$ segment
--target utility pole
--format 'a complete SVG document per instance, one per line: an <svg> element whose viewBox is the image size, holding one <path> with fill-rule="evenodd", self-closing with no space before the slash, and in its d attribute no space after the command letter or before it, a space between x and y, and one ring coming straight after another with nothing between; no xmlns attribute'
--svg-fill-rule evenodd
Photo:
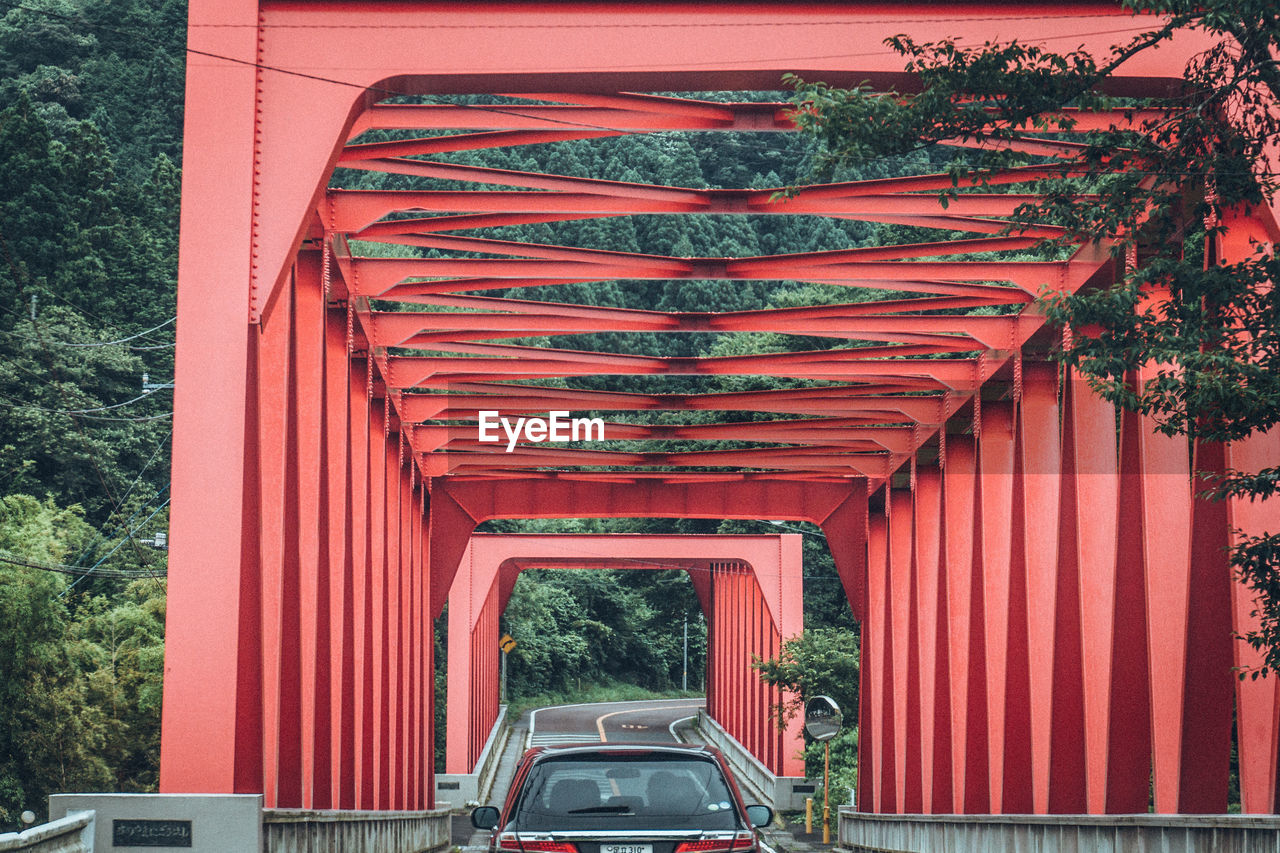
<svg viewBox="0 0 1280 853"><path fill-rule="evenodd" d="M687 692L688 688L688 616L686 612L684 619L683 634L683 658L682 681L682 690Z"/></svg>

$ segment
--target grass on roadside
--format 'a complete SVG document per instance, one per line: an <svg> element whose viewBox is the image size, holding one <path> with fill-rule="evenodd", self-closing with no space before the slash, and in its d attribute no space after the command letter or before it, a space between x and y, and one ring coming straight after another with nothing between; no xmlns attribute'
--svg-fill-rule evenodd
<svg viewBox="0 0 1280 853"><path fill-rule="evenodd" d="M538 708L552 705L625 701L638 701L652 699L701 698L703 694L698 691L685 691L675 690L657 691L636 685L619 682L605 682L593 684L584 684L580 690L512 697L509 702L508 719L515 722L526 712Z"/></svg>

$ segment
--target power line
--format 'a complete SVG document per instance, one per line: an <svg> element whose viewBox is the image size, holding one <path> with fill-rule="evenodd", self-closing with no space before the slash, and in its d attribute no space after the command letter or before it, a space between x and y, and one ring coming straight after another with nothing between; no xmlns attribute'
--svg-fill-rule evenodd
<svg viewBox="0 0 1280 853"><path fill-rule="evenodd" d="M151 328L121 339L103 342L81 343L54 341L48 342L55 345L71 347L93 348L120 345L144 336L170 325L177 321L175 316ZM172 344L164 344L163 346L172 346ZM148 348L160 348L158 347L144 347Z"/></svg>
<svg viewBox="0 0 1280 853"><path fill-rule="evenodd" d="M53 572L83 577L92 573L100 577L110 579L137 579L166 577L167 573L162 574L157 572L115 570L103 569L95 570L88 567L75 566L64 564L52 564L23 559L9 554L0 553L0 563L8 564L33 569Z"/></svg>
<svg viewBox="0 0 1280 853"><path fill-rule="evenodd" d="M140 401L153 395L154 391L149 390L134 398L120 403L90 408L78 409L50 409L27 403L20 402L6 396L0 395L1 399L12 407L29 409L50 414L73 415L81 415L117 409Z"/></svg>

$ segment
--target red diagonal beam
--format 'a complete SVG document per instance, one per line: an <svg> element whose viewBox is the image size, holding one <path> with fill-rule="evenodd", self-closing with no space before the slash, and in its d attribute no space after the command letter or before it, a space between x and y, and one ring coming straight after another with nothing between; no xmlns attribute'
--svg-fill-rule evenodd
<svg viewBox="0 0 1280 853"><path fill-rule="evenodd" d="M781 414L859 416L866 423L898 423L910 421L933 425L940 422L941 398L934 396L883 396L884 385L866 386L848 385L762 391L716 393L701 395L654 395L477 382L462 382L450 385L448 394L404 394L397 397L402 419L414 422L445 418L474 418L478 410L499 410L511 414L545 413L552 409L580 411L755 411Z"/></svg>
<svg viewBox="0 0 1280 853"><path fill-rule="evenodd" d="M805 263L802 256L769 257L741 259L698 258L683 259L620 255L617 260L586 262L509 259L440 258L352 258L350 263L358 269L358 276L373 275L382 285L378 292L409 278L480 278L517 279L531 283L540 280L572 280L587 281L622 278L652 280L700 279L705 280L805 280L825 282L855 282L869 280L880 282L917 282L930 279L958 282L1010 281L1035 294L1042 285L1061 280L1064 262L1016 261L873 261Z"/></svg>
<svg viewBox="0 0 1280 853"><path fill-rule="evenodd" d="M1018 322L1016 316L910 315L875 317L837 310L840 306L750 312L747 316L729 315L672 314L636 311L629 314L617 309L601 309L592 316L562 315L551 310L541 313L377 312L368 316L366 332L374 347L425 347L434 338L442 348L448 332L472 332L472 337L495 338L609 332L771 331L852 339L895 341L972 349L975 343L993 349L1009 348Z"/></svg>
<svg viewBox="0 0 1280 853"><path fill-rule="evenodd" d="M552 131L503 131L450 135L349 145L344 147L339 157L339 163L386 157L404 157L430 155L448 152L528 145L570 140L612 137L623 135L622 131L586 130L556 130Z"/></svg>

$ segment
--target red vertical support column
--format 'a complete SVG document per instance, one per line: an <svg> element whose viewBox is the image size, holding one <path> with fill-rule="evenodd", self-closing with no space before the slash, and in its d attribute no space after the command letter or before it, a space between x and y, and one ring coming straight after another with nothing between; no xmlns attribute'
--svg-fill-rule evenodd
<svg viewBox="0 0 1280 853"><path fill-rule="evenodd" d="M1038 362L1026 365L1020 414L1024 547L1027 587L1033 809L1038 813L1081 813L1086 809L1083 741L1079 735L1083 728L1083 698L1078 571L1074 543L1063 541L1063 490L1075 488L1071 472L1063 470L1064 447L1060 434L1058 371L1056 365ZM1074 515L1064 535L1074 536Z"/></svg>
<svg viewBox="0 0 1280 853"><path fill-rule="evenodd" d="M186 73L186 120L177 335L169 566L160 781L162 792L261 792L264 766L262 687L258 434L259 330L248 325L249 288L245 273L252 266L256 104L257 2L236 0L195 6L190 11L189 45L196 49L237 61L193 64Z"/></svg>
<svg viewBox="0 0 1280 853"><path fill-rule="evenodd" d="M924 814L951 811L950 765L949 662L946 614L942 601L946 588L941 561L942 529L942 476L939 468L919 467L913 495L915 606L918 621L917 666L914 672L919 681L921 777L922 807Z"/></svg>
<svg viewBox="0 0 1280 853"><path fill-rule="evenodd" d="M743 681L740 740L750 750L754 748L755 730L755 699L756 685L755 674L750 668L751 656L756 648L758 617L758 600L753 577L742 567L743 571L740 577L743 623L742 677Z"/></svg>
<svg viewBox="0 0 1280 853"><path fill-rule="evenodd" d="M1264 678L1237 680L1236 685L1237 732L1242 810L1247 813L1265 814L1280 811L1280 786L1277 782L1277 767L1280 762L1280 677L1273 673ZM1280 501L1273 497L1266 500L1231 499L1229 509L1234 545L1240 542L1239 536L1258 536L1280 530ZM1232 470L1254 473L1280 464L1280 431L1274 429L1269 433L1252 437L1229 445L1227 463ZM1256 601L1253 591L1238 581L1232 584L1234 631L1242 636L1257 628ZM1247 669L1260 665L1262 655L1242 639L1234 643L1235 665Z"/></svg>
<svg viewBox="0 0 1280 853"><path fill-rule="evenodd" d="M1035 808L1033 793L1033 770L1029 647L1031 624L1028 614L1027 534L1023 440L1018 408L1015 404L1014 425L1014 464L1008 596L1007 639L1004 651L1005 663L1005 688L1002 808L1005 813L1032 813Z"/></svg>
<svg viewBox="0 0 1280 853"><path fill-rule="evenodd" d="M398 726L404 721L400 712L402 697L400 690L401 614L402 597L401 593L400 530L399 472L397 462L399 425L393 409L384 409L386 420L381 460L384 467L383 498L385 507L386 593L384 608L383 710L385 722L385 753L387 757L383 776L386 786L385 808L398 809L403 792L401 788L402 752L402 733Z"/></svg>
<svg viewBox="0 0 1280 853"><path fill-rule="evenodd" d="M979 542L983 584L984 645L987 653L987 733L989 792L991 811L997 815L1005 812L1005 733L1010 626L1009 621L1012 532L1011 523L1014 499L1014 418L1010 403L989 403L982 409L982 433L978 440L978 497L982 519Z"/></svg>
<svg viewBox="0 0 1280 853"><path fill-rule="evenodd" d="M448 613L448 672L446 728L446 773L470 773L470 722L473 718L472 705L476 672L475 649L480 641L475 636L478 612L476 582L474 576L474 543L467 547L450 589ZM464 642L464 637L470 637L470 642Z"/></svg>
<svg viewBox="0 0 1280 853"><path fill-rule="evenodd" d="M351 362L350 441L353 578L353 688L354 786L355 808L370 809L374 807L373 766L373 647L372 606L373 598L371 485L369 464L372 403L368 390L370 363L367 356Z"/></svg>
<svg viewBox="0 0 1280 853"><path fill-rule="evenodd" d="M888 588L892 606L892 618L889 629L894 659L890 682L893 698L893 717L898 730L893 754L898 810L904 813L919 813L922 803L920 778L918 774L920 721L918 682L909 665L918 653L912 633L914 613L912 568L912 496L910 490L890 490L888 569Z"/></svg>
<svg viewBox="0 0 1280 853"><path fill-rule="evenodd" d="M1156 434L1152 419L1143 416L1138 422L1138 450L1141 475L1143 547L1147 609L1154 765L1155 807L1157 813L1178 813L1181 809L1182 760L1187 652L1190 570L1191 484L1189 480L1189 462L1185 438ZM1139 383L1147 377L1140 372Z"/></svg>
<svg viewBox="0 0 1280 853"><path fill-rule="evenodd" d="M1110 655L1112 671L1109 687L1109 712L1106 795L1107 813L1133 813L1146 811L1151 797L1150 782L1153 750L1146 586L1143 515L1144 493L1139 432L1144 428L1140 416L1127 413L1121 414L1118 511L1114 597L1115 612Z"/></svg>
<svg viewBox="0 0 1280 853"><path fill-rule="evenodd" d="M745 584L745 576L739 564L734 563L731 577L733 593L732 617L733 666L732 675L734 687L733 696L733 711L731 733L740 742L745 743L744 732L746 728L748 695L747 674L744 667L744 661L748 656L747 606Z"/></svg>
<svg viewBox="0 0 1280 853"><path fill-rule="evenodd" d="M765 686L758 671L751 667L749 671L752 682L752 754L764 760L765 752L764 744L769 715ZM766 633L769 622L769 616L758 585L759 579L750 575L753 598L753 631L754 635L753 654L762 660L768 659L769 655L766 645ZM750 658L746 663L751 664Z"/></svg>
<svg viewBox="0 0 1280 853"><path fill-rule="evenodd" d="M869 611L865 622L870 625L871 648L864 647L862 677L868 679L868 691L872 700L871 729L866 739L860 732L860 743L867 739L871 741L872 812L897 813L899 806L895 769L896 765L895 736L898 725L894 715L893 660L894 655L892 621L894 611L890 585L889 546L889 519L887 513L872 513L869 522L868 547L868 589Z"/></svg>
<svg viewBox="0 0 1280 853"><path fill-rule="evenodd" d="M1004 813L1007 687L1010 632L1009 624L1013 499L1014 438L1012 405L1006 402L983 405L981 431L978 443L978 498L980 505L979 547L986 658L987 727L989 780L989 806L992 813Z"/></svg>
<svg viewBox="0 0 1280 853"><path fill-rule="evenodd" d="M297 574L296 528L297 518L296 476L291 471L296 427L293 423L292 290L290 286L260 323L262 381L259 387L262 504L260 510L261 525L263 692L263 747L262 790L266 806L297 806L300 801L295 763L300 761L299 718L296 702L297 656L297 626L290 621L296 616Z"/></svg>
<svg viewBox="0 0 1280 853"><path fill-rule="evenodd" d="M434 726L436 702L434 670L435 633L430 602L431 579L427 534L427 522L430 500L426 482L418 471L417 499L415 503L414 527L416 539L415 555L418 562L420 579L419 592L420 633L423 653L420 658L420 669L425 701L420 705L418 727L422 734L419 809L434 808L435 771L434 766L435 747Z"/></svg>
<svg viewBox="0 0 1280 853"><path fill-rule="evenodd" d="M407 757L407 792L406 809L420 808L421 786L421 728L419 724L421 703L426 701L425 686L421 679L421 656L424 652L423 631L424 619L419 607L421 578L415 550L416 540L414 526L417 519L417 484L411 454L407 454L402 473L402 502L406 508L404 519L403 550L408 577L409 600L406 609L406 631L409 641L407 682L409 686L410 700L406 705Z"/></svg>
<svg viewBox="0 0 1280 853"><path fill-rule="evenodd" d="M718 673L719 657L718 649L719 635L719 621L717 617L718 581L718 565L712 562L708 569L706 617L707 625L707 654L705 679L706 683L707 711L712 718L719 719Z"/></svg>
<svg viewBox="0 0 1280 853"><path fill-rule="evenodd" d="M387 589L385 633L384 686L384 703L387 729L386 748L388 759L386 767L387 797L388 808L402 809L403 795L403 699L401 680L403 643L402 627L403 587L403 568L400 544L401 512L398 454L399 424L392 409L388 415L383 449L384 479Z"/></svg>
<svg viewBox="0 0 1280 853"><path fill-rule="evenodd" d="M387 742L386 643L387 564L386 559L385 442L384 430L385 416L381 398L370 398L368 467L369 473L369 551L370 593L366 606L371 653L369 658L370 704L366 736L371 755L371 808L384 809L389 807L388 785L389 779L389 746Z"/></svg>
<svg viewBox="0 0 1280 853"><path fill-rule="evenodd" d="M325 356L325 447L323 451L328 488L328 529L330 657L333 674L330 694L331 724L331 808L354 808L354 696L353 529L350 469L351 460L350 409L350 367L347 350L344 311L331 309L326 316Z"/></svg>
<svg viewBox="0 0 1280 853"><path fill-rule="evenodd" d="M329 553L327 531L329 524L327 470L323 454L325 447L325 285L320 251L300 252L295 269L295 409L297 414L296 465L298 558L299 562L298 597L301 758L301 807L326 809L330 804L330 740Z"/></svg>
<svg viewBox="0 0 1280 853"><path fill-rule="evenodd" d="M978 526L977 502L976 449L974 439L965 436L949 436L943 483L944 551L949 640L953 811L960 813L985 813L989 798L984 626L982 611L982 578L975 534Z"/></svg>
<svg viewBox="0 0 1280 853"><path fill-rule="evenodd" d="M780 653L782 641L803 633L803 576L802 537L797 535L779 537L778 576L777 580L779 609L777 616L776 631L771 637L770 656L775 657ZM803 755L803 722L797 714L788 721L779 735L777 766L782 775L803 776L805 772ZM838 536L857 539L861 553L857 562L857 569L860 575L858 588L865 592L865 522L865 493L856 515L859 530L843 530ZM865 613L865 600L857 602L858 614ZM775 703L782 695L780 691L775 691Z"/></svg>
<svg viewBox="0 0 1280 853"><path fill-rule="evenodd" d="M1120 513L1133 513L1126 526L1128 541L1137 543L1140 533L1139 508L1120 504L1121 478L1115 407L1093 392L1076 372L1069 371L1063 393L1064 415L1064 476L1061 545L1064 561L1071 560L1077 576L1080 603L1082 704L1085 810L1092 814L1145 811L1150 763L1150 736L1147 700L1145 615L1141 581L1141 553L1119 560Z"/></svg>
<svg viewBox="0 0 1280 853"><path fill-rule="evenodd" d="M420 649L414 628L414 581L410 524L412 516L412 498L407 453L402 442L396 451L401 454L397 461L400 514L399 532L400 538L401 593L400 652L400 681L401 699L397 726L401 734L402 787L401 808L409 808L416 793L413 786L416 770L413 758L416 745L416 738L412 725L414 706L417 700L418 685L413 673L413 663Z"/></svg>
<svg viewBox="0 0 1280 853"><path fill-rule="evenodd" d="M1192 501L1190 558L1188 581L1187 671L1185 675L1179 811L1186 813L1222 813L1227 809L1234 691L1232 627L1232 573L1226 548L1229 542L1228 504L1195 496ZM1226 451L1222 444L1197 442L1191 470L1205 473L1224 471ZM1197 493L1203 489L1198 482L1192 487Z"/></svg>
<svg viewBox="0 0 1280 853"><path fill-rule="evenodd" d="M1270 813L1280 811L1280 785L1277 781L1277 768L1280 763L1280 676L1274 673L1264 678L1237 680L1235 690L1240 789L1244 813ZM1237 208L1224 212L1223 221L1226 229L1218 239L1217 254L1220 263L1236 262L1251 256L1260 246L1274 252L1274 236L1266 229L1265 212ZM1230 499L1228 507L1232 546L1240 544L1240 536L1258 536L1280 532L1280 498L1274 497L1264 500ZM1280 428L1228 445L1226 463L1230 470L1253 473L1280 465ZM1237 580L1231 586L1234 633L1242 637L1258 627L1254 593ZM1233 643L1234 664L1249 670L1260 663L1260 654L1242 640ZM1272 162L1276 161L1277 145L1271 145Z"/></svg>

